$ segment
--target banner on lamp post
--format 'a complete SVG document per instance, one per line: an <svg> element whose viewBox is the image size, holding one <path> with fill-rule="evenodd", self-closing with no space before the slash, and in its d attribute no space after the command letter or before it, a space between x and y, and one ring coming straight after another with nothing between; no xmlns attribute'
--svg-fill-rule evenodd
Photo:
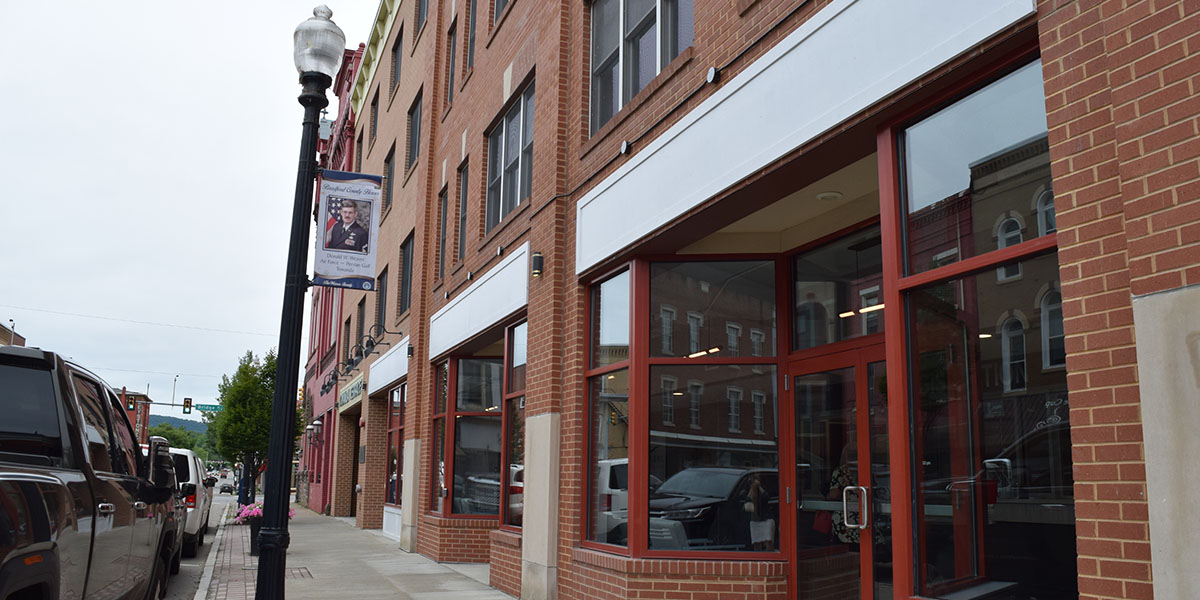
<svg viewBox="0 0 1200 600"><path fill-rule="evenodd" d="M319 195L319 207L313 285L366 290L375 290L376 257L382 186L382 177L366 174L323 170Z"/></svg>

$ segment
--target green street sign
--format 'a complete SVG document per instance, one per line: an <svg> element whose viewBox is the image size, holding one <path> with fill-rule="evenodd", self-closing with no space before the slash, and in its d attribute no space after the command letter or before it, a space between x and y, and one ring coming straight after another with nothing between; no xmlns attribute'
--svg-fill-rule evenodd
<svg viewBox="0 0 1200 600"><path fill-rule="evenodd" d="M213 412L218 412L223 411L223 405L219 404L196 404L195 408L200 411Z"/></svg>

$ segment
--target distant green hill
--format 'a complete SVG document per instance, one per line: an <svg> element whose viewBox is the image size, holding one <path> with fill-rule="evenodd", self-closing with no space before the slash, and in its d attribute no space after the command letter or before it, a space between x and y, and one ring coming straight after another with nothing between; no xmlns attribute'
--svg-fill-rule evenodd
<svg viewBox="0 0 1200 600"><path fill-rule="evenodd" d="M152 427L161 423L166 423L175 427L181 427L201 435L205 434L207 430L207 424L203 422L169 416L151 415L150 416L148 425Z"/></svg>

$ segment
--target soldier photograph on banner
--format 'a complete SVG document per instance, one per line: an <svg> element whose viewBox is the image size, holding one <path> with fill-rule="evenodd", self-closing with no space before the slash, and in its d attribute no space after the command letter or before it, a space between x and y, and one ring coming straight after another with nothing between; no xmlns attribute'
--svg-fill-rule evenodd
<svg viewBox="0 0 1200 600"><path fill-rule="evenodd" d="M369 290L373 290L375 285L376 251L382 178L374 175L327 170L322 173L320 188L320 208L318 214L317 238L313 281L314 285Z"/></svg>

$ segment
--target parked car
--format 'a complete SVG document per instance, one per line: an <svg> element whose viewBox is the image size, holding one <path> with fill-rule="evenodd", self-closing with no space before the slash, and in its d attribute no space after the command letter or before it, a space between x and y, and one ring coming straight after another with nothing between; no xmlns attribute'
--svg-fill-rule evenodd
<svg viewBox="0 0 1200 600"><path fill-rule="evenodd" d="M111 389L95 374L53 353L34 348L0 347L0 409L6 417L0 422L0 598L45 599L56 598L111 597L152 599L164 592L174 541L167 521L174 510L175 490L163 462L143 459L123 406ZM150 458L165 453L166 440L150 438Z"/></svg>
<svg viewBox="0 0 1200 600"><path fill-rule="evenodd" d="M235 493L235 488L233 484L228 482L224 482L220 484L219 493L228 493L232 495Z"/></svg>
<svg viewBox="0 0 1200 600"><path fill-rule="evenodd" d="M751 497L750 491L755 479L759 481L766 495L763 510L765 518L773 519L775 524L779 523L778 473L776 469L716 467L693 467L676 472L651 493L649 503L649 518L681 522L685 531L688 547L721 550L743 550L751 547L750 528L751 513L745 508Z"/></svg>
<svg viewBox="0 0 1200 600"><path fill-rule="evenodd" d="M622 545L627 544L628 528L628 458L597 460L597 478L595 496L598 500L597 513L597 522L592 526L605 533L603 541L613 544ZM651 546L655 548L664 547L671 548L682 542L682 537L673 523L663 523L651 518L650 528ZM662 480L650 474L648 485L651 492L662 484Z"/></svg>
<svg viewBox="0 0 1200 600"><path fill-rule="evenodd" d="M187 512L183 538L183 554L188 557L195 556L197 547L202 545L209 526L209 515L212 502L212 488L216 480L205 475L202 467L203 463L191 450L171 447L170 452L174 461L176 472L179 478L180 492L184 497Z"/></svg>
<svg viewBox="0 0 1200 600"><path fill-rule="evenodd" d="M166 473L166 477L175 491L172 511L168 513L166 526L168 543L170 547L169 574L174 575L179 573L183 551L183 536L187 513L182 484L177 476L174 459L165 445L158 445L158 456L154 457L152 464ZM149 457L149 448L147 444L143 449Z"/></svg>

